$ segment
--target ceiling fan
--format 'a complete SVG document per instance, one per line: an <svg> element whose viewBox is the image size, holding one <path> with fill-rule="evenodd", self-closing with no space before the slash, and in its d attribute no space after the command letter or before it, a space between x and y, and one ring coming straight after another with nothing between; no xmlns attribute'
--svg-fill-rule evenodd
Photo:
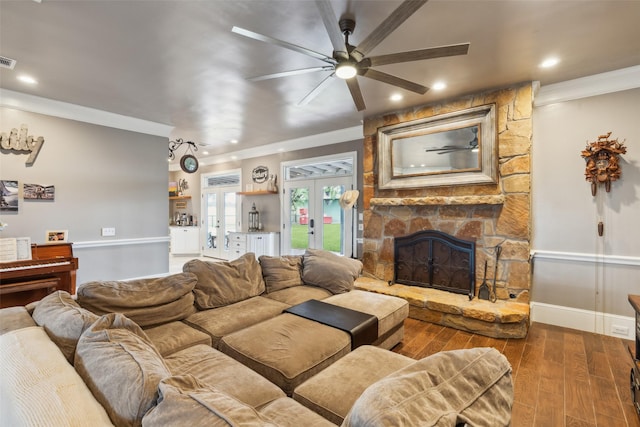
<svg viewBox="0 0 640 427"><path fill-rule="evenodd" d="M479 142L477 134L478 132L478 128L479 127L475 126L469 129L474 134L474 138L465 145L464 146L448 145L436 148L429 148L425 149L425 152L435 152L438 154L445 154L463 150L477 150Z"/></svg>
<svg viewBox="0 0 640 427"><path fill-rule="evenodd" d="M420 94L426 93L430 88L374 69L372 67L406 62L467 54L470 44L466 43L367 57L366 55L378 45L407 19L429 0L405 0L375 29L357 46L349 45L349 37L355 29L355 20L348 18L341 19L337 23L330 0L316 0L323 22L331 40L334 50L331 56L234 26L231 32L256 40L286 48L323 61L325 65L270 74L249 78L251 82L321 71L331 71L330 75L325 78L309 93L300 101L299 105L308 104L337 77L345 80L357 110L361 111L366 108L364 100L356 75L369 78Z"/></svg>

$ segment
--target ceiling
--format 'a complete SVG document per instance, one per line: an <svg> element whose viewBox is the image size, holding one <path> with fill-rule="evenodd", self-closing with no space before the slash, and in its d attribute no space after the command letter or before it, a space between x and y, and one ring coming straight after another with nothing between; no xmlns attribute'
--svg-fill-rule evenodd
<svg viewBox="0 0 640 427"><path fill-rule="evenodd" d="M57 1L1 0L0 5L0 55L17 60L14 70L0 69L1 88L172 126L171 136L204 144L197 155L207 150L211 156L358 126L365 117L525 81L538 81L545 85L640 64L640 1L430 0L369 53L375 55L469 42L468 55L381 66L376 69L429 87L439 80L447 83L446 89L421 95L358 76L367 109L358 113L344 81L337 79L307 106L296 105L330 72L319 72L257 82L247 81L247 77L321 65L318 59L231 33L231 27L237 26L331 56L333 49L315 2L298 0L128 1ZM356 18L356 27L349 43L357 45L402 2L395 0L331 0L336 20L346 15ZM552 69L540 69L539 64L550 56L557 57L561 62ZM39 81L30 87L15 78L25 72ZM397 92L405 97L396 103L388 97Z"/></svg>

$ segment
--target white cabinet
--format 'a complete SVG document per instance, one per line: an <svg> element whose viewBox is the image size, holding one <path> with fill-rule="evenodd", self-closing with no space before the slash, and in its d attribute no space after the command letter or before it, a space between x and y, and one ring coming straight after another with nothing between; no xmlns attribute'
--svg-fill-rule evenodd
<svg viewBox="0 0 640 427"><path fill-rule="evenodd" d="M248 252L253 252L257 258L263 255L270 256L280 256L280 241L278 232L253 232L245 233L239 232L229 233L230 258L234 259Z"/></svg>
<svg viewBox="0 0 640 427"><path fill-rule="evenodd" d="M200 230L198 227L170 227L171 254L177 255L188 254L199 254L200 252L199 234Z"/></svg>
<svg viewBox="0 0 640 427"><path fill-rule="evenodd" d="M246 241L247 243L246 234L248 233L233 232L229 232L229 259L235 259L246 253Z"/></svg>

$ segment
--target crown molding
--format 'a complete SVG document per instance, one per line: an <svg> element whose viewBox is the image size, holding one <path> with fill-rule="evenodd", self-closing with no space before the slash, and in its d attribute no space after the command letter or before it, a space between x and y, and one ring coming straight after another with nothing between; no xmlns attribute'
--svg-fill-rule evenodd
<svg viewBox="0 0 640 427"><path fill-rule="evenodd" d="M217 164L253 158L304 149L363 139L363 126L356 126L298 138L294 139L277 142L256 147L215 155L199 158L200 166ZM175 171L180 170L179 164L175 163L169 166L169 171Z"/></svg>
<svg viewBox="0 0 640 427"><path fill-rule="evenodd" d="M548 85L540 87L534 99L534 105L536 107L594 96L621 91L633 89L640 87L640 65L626 68Z"/></svg>
<svg viewBox="0 0 640 427"><path fill-rule="evenodd" d="M68 103L5 89L0 89L0 106L14 109L84 122L108 127L168 138L173 127L168 125L108 112L96 109Z"/></svg>

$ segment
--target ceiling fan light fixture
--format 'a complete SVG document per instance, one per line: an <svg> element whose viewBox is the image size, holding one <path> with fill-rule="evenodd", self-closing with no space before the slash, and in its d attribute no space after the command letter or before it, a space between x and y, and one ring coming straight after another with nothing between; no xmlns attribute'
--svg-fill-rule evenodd
<svg viewBox="0 0 640 427"><path fill-rule="evenodd" d="M335 72L336 76L340 78L345 80L350 79L356 76L357 72L355 65L350 61L346 61L337 65Z"/></svg>

